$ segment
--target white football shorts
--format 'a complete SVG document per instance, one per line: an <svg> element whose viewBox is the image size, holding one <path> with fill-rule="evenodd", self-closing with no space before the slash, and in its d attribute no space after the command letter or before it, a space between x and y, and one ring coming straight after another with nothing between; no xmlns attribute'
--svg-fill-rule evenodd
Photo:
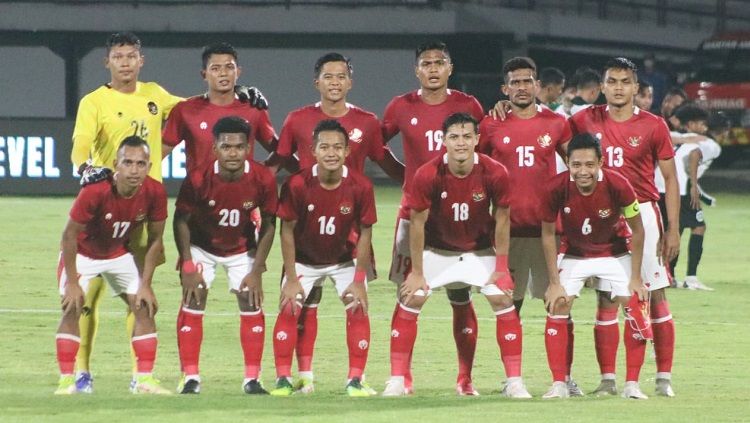
<svg viewBox="0 0 750 423"><path fill-rule="evenodd" d="M93 259L80 254L76 255L76 267L79 274L79 283L85 293L87 294L90 280L98 276L102 276L107 282L114 296L118 296L122 294L135 295L140 287L140 276L133 256L130 252L123 255L110 259ZM60 295L64 295L67 278L61 254L58 269L58 284Z"/></svg>

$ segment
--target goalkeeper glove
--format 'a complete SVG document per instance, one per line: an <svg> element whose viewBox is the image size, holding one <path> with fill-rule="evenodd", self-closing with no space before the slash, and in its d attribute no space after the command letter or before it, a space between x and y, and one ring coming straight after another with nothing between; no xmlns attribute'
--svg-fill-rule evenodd
<svg viewBox="0 0 750 423"><path fill-rule="evenodd" d="M81 175L80 184L82 187L109 179L113 173L111 169L103 167L96 166L90 165L92 164L88 161L79 166L79 174Z"/></svg>
<svg viewBox="0 0 750 423"><path fill-rule="evenodd" d="M262 110L268 109L268 102L267 100L259 89L255 87L249 87L242 85L238 85L234 87L235 93L240 101L244 103L249 103L253 107L257 109Z"/></svg>

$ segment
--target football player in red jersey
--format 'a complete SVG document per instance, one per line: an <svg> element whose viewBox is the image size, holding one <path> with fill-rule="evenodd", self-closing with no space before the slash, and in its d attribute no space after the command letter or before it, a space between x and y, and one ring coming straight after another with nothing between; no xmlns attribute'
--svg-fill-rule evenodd
<svg viewBox="0 0 750 423"><path fill-rule="evenodd" d="M514 288L508 267L508 249L510 226L509 196L510 181L505 167L487 156L474 151L479 138L477 121L467 113L457 113L449 116L441 126L446 153L429 161L418 169L411 184L407 204L410 209L410 245L412 261L412 270L400 287L399 305L392 322L391 345L391 377L382 395L389 396L407 395L405 376L411 367L412 352L417 334L417 321L420 311L431 291L444 287L475 287L486 296L496 316L496 335L507 379L503 392L505 396L513 398L531 398L523 383L521 376L522 333L520 321L513 305L512 292ZM457 392L461 395L478 395L477 391L467 392L459 385Z"/></svg>
<svg viewBox="0 0 750 423"><path fill-rule="evenodd" d="M509 193L512 207L509 264L515 284L514 295L515 308L519 314L527 290L533 298L543 299L548 285L547 269L541 242L542 206L545 200L542 188L557 171L556 165L557 153L565 155L564 149L572 135L568 122L565 118L546 107L536 104L534 94L538 86L535 62L527 57L516 57L507 61L503 67L504 82L502 89L509 99L509 109L503 121L488 116L483 119L479 131L481 135L478 150L503 164L508 170L513 190ZM583 393L570 378L570 369L567 375L571 395L579 397ZM569 319L569 332L571 338L568 362L572 365L573 353L573 320Z"/></svg>
<svg viewBox="0 0 750 423"><path fill-rule="evenodd" d="M228 276L230 292L236 295L240 313L240 341L244 355L245 378L242 389L249 394L267 394L258 380L264 343L265 321L262 307L262 276L274 236L277 195L275 178L270 170L249 158L251 129L243 117L229 116L218 120L212 129L215 161L201 176L201 183L196 185L191 177L185 180L178 195L174 220L174 235L181 262L180 278L183 289L183 303L177 318L177 336L182 375L177 391L182 394L196 394L200 392L199 360L203 333L203 322L206 300L218 267L223 267ZM251 213L260 209L261 223L258 229Z"/></svg>
<svg viewBox="0 0 750 423"><path fill-rule="evenodd" d="M349 354L349 367L346 391L349 396L369 396L375 393L364 381L364 371L369 350L370 336L370 325L367 313L367 271L369 267L372 226L376 221L376 210L372 184L367 177L351 169L344 164L349 151L347 130L335 120L325 120L318 123L313 132L313 148L317 163L291 176L282 187L278 215L281 219L281 244L285 275L282 282L280 309L274 329L274 353L277 377L276 388L270 394L276 396L288 396L295 392L291 379L292 356L297 343L299 314L302 305L314 286L321 286L328 277L332 280L346 311L346 337ZM295 391L302 393L312 393L312 385L303 383ZM356 229L360 235L356 244L351 242L350 233ZM312 375L300 374L300 379L308 378Z"/></svg>
<svg viewBox="0 0 750 423"><path fill-rule="evenodd" d="M582 133L575 136L568 145L568 171L555 176L548 184L542 220L542 240L548 273L550 278L545 301L549 311L545 331L545 342L548 360L553 377L553 386L542 398L564 398L570 396L566 380L567 364L566 360L568 321L574 299L578 297L586 279L594 276L610 287L610 299L626 308L634 292L642 302L649 295L640 273L643 250L644 230L635 193L625 177L610 169L602 169L602 152L598 139L591 134ZM648 398L639 390L638 379L645 353L646 341L639 337L632 324L626 324L624 340L626 348L627 374L623 396L627 398L644 399ZM558 217L561 221L567 246L562 259L558 259L558 248L555 234ZM621 230L623 216L632 231L632 239L629 245Z"/></svg>
<svg viewBox="0 0 750 423"><path fill-rule="evenodd" d="M397 220L389 279L399 285L404 281L411 269L411 260L409 246L409 210L407 206L407 194L417 169L430 160L444 154L442 123L452 113L467 113L479 122L483 116L482 107L473 96L448 88L448 80L453 68L449 52L445 44L440 42L431 42L419 46L416 51L415 73L420 84L419 89L396 97L386 106L382 123L384 138L387 142L400 133L404 152L405 170L404 190ZM475 392L471 382L471 372L477 337L477 321L468 288L445 290L453 308L453 332L458 352L459 367L457 381L460 389L468 393ZM407 391L412 391L411 372L406 372L405 381ZM394 315L400 308L396 303Z"/></svg>
<svg viewBox="0 0 750 423"><path fill-rule="evenodd" d="M77 392L74 376L75 359L80 343L79 321L90 280L100 275L107 281L113 292L124 300L136 318L131 345L137 361L136 381L132 393L169 394L152 375L157 347L155 317L158 307L151 285L155 268L163 251L162 237L167 214L166 206L167 200L165 189L159 182L148 176L151 166L148 144L141 137L131 136L122 141L117 151L113 178L84 186L74 203L62 239L62 251L58 274L63 313L56 337L57 357L61 375L56 394L73 394ZM140 272L128 245L131 233L145 223L148 236L144 263Z"/></svg>
<svg viewBox="0 0 750 423"><path fill-rule="evenodd" d="M657 166L663 175L666 189L666 207L669 222L678 222L680 200L671 138L666 124L663 119L633 105L638 86L636 68L633 62L625 58L615 58L605 63L602 88L608 104L589 107L569 119L574 133L593 133L600 141L604 158L603 167L617 171L627 178L633 187L640 203L640 210L645 233L642 272L642 278L649 288L657 369L656 380L656 394L664 396L675 396L671 384L671 371L674 348L675 331L664 288L670 286L670 276L665 266L679 253L679 225L673 223L664 231L658 206L659 194L654 182L655 170ZM605 283L598 283L600 311L607 315L598 315L595 336L603 380L596 393L616 393L613 370L609 371L614 361L618 342L617 325L598 323L616 321L617 304L610 300L611 287Z"/></svg>

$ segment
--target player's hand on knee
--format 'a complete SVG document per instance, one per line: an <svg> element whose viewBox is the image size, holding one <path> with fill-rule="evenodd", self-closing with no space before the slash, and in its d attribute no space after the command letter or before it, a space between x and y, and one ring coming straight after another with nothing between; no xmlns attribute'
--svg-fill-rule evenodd
<svg viewBox="0 0 750 423"><path fill-rule="evenodd" d="M365 315L368 311L368 302L367 291L364 283L352 282L342 294L342 299L346 302L351 300L348 304L354 304L350 307L353 313L360 307Z"/></svg>
<svg viewBox="0 0 750 423"><path fill-rule="evenodd" d="M289 305L293 315L296 315L299 308L301 308L304 297L304 291L300 282L296 275L291 275L293 278L288 277L286 282L281 289L280 302L280 310L283 310L285 306Z"/></svg>
<svg viewBox="0 0 750 423"><path fill-rule="evenodd" d="M512 297L514 288L514 282L509 272L507 271L494 271L490 276L488 281L486 285L495 284L507 297Z"/></svg>
<svg viewBox="0 0 750 423"><path fill-rule="evenodd" d="M85 301L85 295L81 286L77 283L67 283L65 287L65 291L61 301L62 308L64 313L71 313L80 314L83 308Z"/></svg>
<svg viewBox="0 0 750 423"><path fill-rule="evenodd" d="M260 110L264 110L268 109L268 101L262 93L257 87L250 87L242 85L238 85L234 87L235 94L239 97L238 98L241 102L246 103L255 108Z"/></svg>
<svg viewBox="0 0 750 423"><path fill-rule="evenodd" d="M259 309L262 305L263 299L262 278L262 274L260 271L259 272L252 271L246 275L241 282L239 288L240 295L246 295L246 297L250 306Z"/></svg>
<svg viewBox="0 0 750 423"><path fill-rule="evenodd" d="M80 184L82 187L109 179L113 173L111 169L104 167L96 166L92 166L90 162L87 161L79 167L79 174L81 175Z"/></svg>
<svg viewBox="0 0 750 423"><path fill-rule="evenodd" d="M556 306L560 304L559 300L563 299L563 302L567 302L567 294L565 290L560 283L554 283L550 282L546 291L544 299L545 301L545 306L550 314L554 314L554 310Z"/></svg>
<svg viewBox="0 0 750 423"><path fill-rule="evenodd" d="M180 275L181 283L183 290L183 302L185 306L189 305L192 298L195 302L195 304L200 304L200 296L198 293L198 289L205 289L205 283L201 273L196 271L188 272L187 273L184 268Z"/></svg>
<svg viewBox="0 0 750 423"><path fill-rule="evenodd" d="M412 271L408 276L401 286L399 293L401 297L404 304L410 303L412 299L419 290L422 290L425 294L430 290L423 275L416 273Z"/></svg>
<svg viewBox="0 0 750 423"><path fill-rule="evenodd" d="M145 306L149 318L154 318L154 317L158 310L158 303L155 296L154 292L150 286L141 286L138 291L135 298L135 306L138 311Z"/></svg>

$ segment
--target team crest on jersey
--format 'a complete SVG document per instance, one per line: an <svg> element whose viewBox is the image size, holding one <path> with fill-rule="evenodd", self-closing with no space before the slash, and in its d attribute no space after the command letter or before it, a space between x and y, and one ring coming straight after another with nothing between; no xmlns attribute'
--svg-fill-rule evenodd
<svg viewBox="0 0 750 423"><path fill-rule="evenodd" d="M482 191L474 191L476 192L472 192L472 198L474 202L479 202L485 199L486 196L484 192Z"/></svg>
<svg viewBox="0 0 750 423"><path fill-rule="evenodd" d="M358 144L362 142L362 138L363 134L361 130L359 128L355 128L350 131L348 135L350 141Z"/></svg>
<svg viewBox="0 0 750 423"><path fill-rule="evenodd" d="M158 108L155 102L148 102L147 107L148 107L148 111L153 115L157 115L158 113Z"/></svg>
<svg viewBox="0 0 750 423"><path fill-rule="evenodd" d="M214 207L216 203L215 200L209 200L208 205L210 207Z"/></svg>
<svg viewBox="0 0 750 423"><path fill-rule="evenodd" d="M442 194L440 195L441 199L446 199L447 197L447 192L444 191L440 193Z"/></svg>
<svg viewBox="0 0 750 423"><path fill-rule="evenodd" d="M570 207L564 207L563 211L564 211L565 214L569 214L571 211Z"/></svg>
<svg viewBox="0 0 750 423"><path fill-rule="evenodd" d="M510 137L506 136L504 136L502 142L505 144L509 144L510 142Z"/></svg>
<svg viewBox="0 0 750 423"><path fill-rule="evenodd" d="M543 135L538 137L537 140L538 144L543 148L548 148L551 144L551 136L547 133Z"/></svg>
<svg viewBox="0 0 750 423"><path fill-rule="evenodd" d="M410 120L410 124L413 126L416 126L418 122L418 119L416 117L412 117L411 122Z"/></svg>
<svg viewBox="0 0 750 423"><path fill-rule="evenodd" d="M250 200L252 201L247 201L243 202L243 209L248 210L249 210L255 207L255 205L254 201Z"/></svg>
<svg viewBox="0 0 750 423"><path fill-rule="evenodd" d="M639 136L628 137L628 143L631 147L635 147L639 146L641 141L641 137Z"/></svg>
<svg viewBox="0 0 750 423"><path fill-rule="evenodd" d="M350 214L352 211L352 206L349 204L342 204L340 207L340 213L344 215Z"/></svg>
<svg viewBox="0 0 750 423"><path fill-rule="evenodd" d="M601 209L597 211L600 218L604 219L608 218L611 214L611 209Z"/></svg>
<svg viewBox="0 0 750 423"><path fill-rule="evenodd" d="M315 208L313 204L308 204L307 209L310 212L312 212L314 209Z"/></svg>
<svg viewBox="0 0 750 423"><path fill-rule="evenodd" d="M135 218L135 221L138 222L145 220L146 216L146 213L142 211L139 210L139 211Z"/></svg>
<svg viewBox="0 0 750 423"><path fill-rule="evenodd" d="M205 130L209 127L208 126L207 122L203 121L199 124L200 129Z"/></svg>
<svg viewBox="0 0 750 423"><path fill-rule="evenodd" d="M118 111L117 113L117 117L119 118L122 118L123 117L123 113Z"/></svg>

